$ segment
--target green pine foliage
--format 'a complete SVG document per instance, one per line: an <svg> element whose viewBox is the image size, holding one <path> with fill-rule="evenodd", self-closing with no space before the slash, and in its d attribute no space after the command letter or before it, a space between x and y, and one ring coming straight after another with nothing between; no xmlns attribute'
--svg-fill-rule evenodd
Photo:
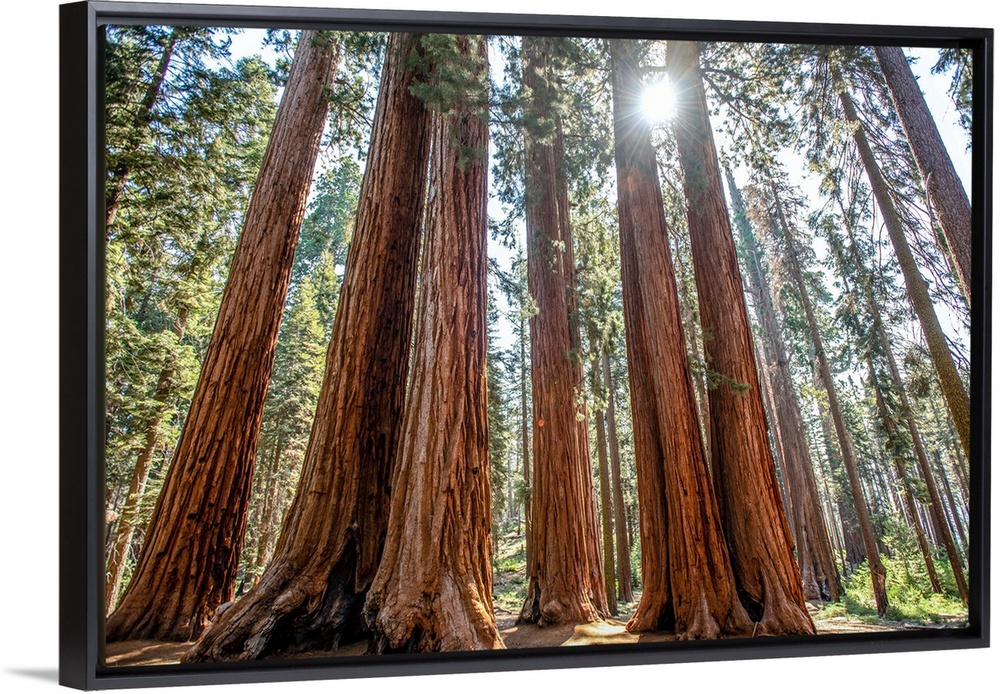
<svg viewBox="0 0 1000 694"><path fill-rule="evenodd" d="M153 498L184 416L221 297L227 267L262 157L275 107L275 87L260 59L228 60L229 36L216 30L161 27L107 27L106 150L109 200L116 185L122 188L117 212L106 230L106 483L113 512L120 509L137 460L152 426L157 430L151 494ZM160 87L152 93L156 67L166 63Z"/></svg>

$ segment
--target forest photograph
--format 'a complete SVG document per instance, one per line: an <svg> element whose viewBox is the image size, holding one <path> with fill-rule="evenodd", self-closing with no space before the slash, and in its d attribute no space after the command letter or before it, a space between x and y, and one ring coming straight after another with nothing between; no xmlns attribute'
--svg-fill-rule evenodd
<svg viewBox="0 0 1000 694"><path fill-rule="evenodd" d="M104 26L104 506L103 665L113 667L645 643L957 629L969 626L970 509L974 430L970 410L972 272L972 50L953 48L131 25Z"/></svg>

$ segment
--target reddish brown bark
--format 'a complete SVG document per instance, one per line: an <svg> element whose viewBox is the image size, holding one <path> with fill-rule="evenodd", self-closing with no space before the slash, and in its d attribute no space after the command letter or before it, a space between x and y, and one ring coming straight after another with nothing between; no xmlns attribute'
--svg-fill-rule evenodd
<svg viewBox="0 0 1000 694"><path fill-rule="evenodd" d="M413 371L410 384L384 553L365 606L365 614L374 631L375 652L480 650L504 647L494 619L492 596L486 358L487 262L487 168L488 126L479 109L485 102L485 81L482 94L470 94L449 113L433 116L429 211L423 254ZM467 56L477 55L485 78L486 38L458 36L458 49ZM479 153L474 161L463 161L470 149Z"/></svg>
<svg viewBox="0 0 1000 694"><path fill-rule="evenodd" d="M943 231L958 280L967 298L971 296L972 276L972 222L971 205L920 89L901 47L894 46L876 46L875 51L890 90L895 106L932 204L934 213Z"/></svg>
<svg viewBox="0 0 1000 694"><path fill-rule="evenodd" d="M539 311L530 319L533 423L533 466L531 547L532 555L528 592L519 620L543 624L596 621L607 613L592 490L588 445L584 420L579 420L578 392L581 378L573 346L579 343L570 320L572 306L572 260L561 141L557 120L553 133L535 133L541 115L551 118L555 80L548 63L547 39L524 38L524 82L533 93L529 113L535 122L525 132L525 168L528 286Z"/></svg>
<svg viewBox="0 0 1000 694"><path fill-rule="evenodd" d="M683 638L715 638L724 634L750 634L753 628L738 596L701 437L654 152L647 123L642 119L640 105L642 82L632 42L609 41L612 54L612 80L619 225L621 246L623 298L639 497L644 591L636 612L628 624L629 631L673 630Z"/></svg>
<svg viewBox="0 0 1000 694"><path fill-rule="evenodd" d="M633 601L630 549L621 469L622 465L617 430L614 384L612 380L609 355L605 353L602 360L602 368L604 383L608 398L607 419L613 498L618 600L622 602L629 602Z"/></svg>
<svg viewBox="0 0 1000 694"><path fill-rule="evenodd" d="M417 266L429 151L428 115L423 103L409 92L415 76L407 60L420 41L416 36L393 34L389 39L355 225L314 422L296 495L285 519L273 559L254 589L220 616L185 659L190 660L257 659L272 653L335 648L342 642L365 634L360 611L378 566L387 525L393 466L401 427L412 331Z"/></svg>
<svg viewBox="0 0 1000 694"><path fill-rule="evenodd" d="M753 342L733 237L723 195L721 177L702 79L699 72L699 52L694 42L671 42L667 52L672 85L678 94L674 130L683 171L689 233L706 353L711 355L710 367L726 380L709 392L710 434L715 491L733 563L739 596L761 634L811 634L816 632L805 606L799 571L792 549L793 543L785 515L769 441Z"/></svg>
<svg viewBox="0 0 1000 694"><path fill-rule="evenodd" d="M185 425L150 523L135 574L116 611L108 618L105 634L109 641L150 638L186 641L200 634L217 606L232 599L246 517L258 434L294 255L328 106L325 89L333 74L338 50L329 37L309 31L303 32L237 246L215 326Z"/></svg>

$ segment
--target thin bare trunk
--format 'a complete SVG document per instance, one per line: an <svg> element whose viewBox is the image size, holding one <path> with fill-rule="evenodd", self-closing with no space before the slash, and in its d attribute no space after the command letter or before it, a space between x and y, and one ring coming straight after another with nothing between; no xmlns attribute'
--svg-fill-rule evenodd
<svg viewBox="0 0 1000 694"><path fill-rule="evenodd" d="M261 509L261 516L254 565L254 573L259 576L269 561L273 550L277 520L280 490L279 477L280 463L284 452L285 444L284 438L280 433L276 436L274 446L266 472L265 483L264 502Z"/></svg>
<svg viewBox="0 0 1000 694"><path fill-rule="evenodd" d="M877 610L880 616L884 616L888 607L888 600L885 588L885 568L881 560L865 497L859 468L853 444L841 412L840 403L809 294L805 284L788 222L774 182L771 185L775 208L775 227L780 236L784 248L787 266L798 293L808 323L816 360L816 370L828 397L830 418L835 429L842 459L847 475L866 556L869 566Z"/></svg>
<svg viewBox="0 0 1000 694"><path fill-rule="evenodd" d="M934 456L935 466L941 486L944 490L946 497L948 501L948 505L955 530L962 544L967 546L968 542L963 525L963 518L960 512L953 493L941 459L941 455L940 451L935 451Z"/></svg>
<svg viewBox="0 0 1000 694"><path fill-rule="evenodd" d="M633 600L630 550L622 476L622 466L617 428L614 384L612 379L609 354L604 353L602 361L603 378L608 399L607 420L613 495L615 540L618 580L618 601L629 602Z"/></svg>
<svg viewBox="0 0 1000 694"><path fill-rule="evenodd" d="M901 269L910 302L918 318L954 423L961 439L965 454L969 455L971 442L970 425L970 405L969 396L956 367L948 342L943 332L928 291L927 283L921 275L906 239L902 223L892 200L886 183L868 142L864 126L859 120L853 101L845 90L839 95L847 120L855 126L853 135Z"/></svg>
<svg viewBox="0 0 1000 694"><path fill-rule="evenodd" d="M895 106L932 204L934 213L944 234L959 283L967 298L971 297L972 277L972 220L971 205L918 84L911 70L902 48L894 46L876 46L875 51L890 90Z"/></svg>
<svg viewBox="0 0 1000 694"><path fill-rule="evenodd" d="M615 585L616 575L612 519L613 513L611 497L607 436L604 411L597 409L594 417L596 425L599 463L600 503L605 589L610 615L618 615ZM596 356L592 363L592 375L594 382L598 382L600 372L598 364L599 360Z"/></svg>

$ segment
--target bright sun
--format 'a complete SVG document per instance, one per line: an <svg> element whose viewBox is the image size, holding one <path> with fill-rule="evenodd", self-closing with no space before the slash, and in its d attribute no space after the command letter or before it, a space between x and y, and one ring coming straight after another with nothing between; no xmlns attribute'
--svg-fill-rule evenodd
<svg viewBox="0 0 1000 694"><path fill-rule="evenodd" d="M676 107L675 95L672 87L666 79L661 79L646 86L642 95L642 112L646 120L652 123L660 123L668 121L675 115Z"/></svg>

